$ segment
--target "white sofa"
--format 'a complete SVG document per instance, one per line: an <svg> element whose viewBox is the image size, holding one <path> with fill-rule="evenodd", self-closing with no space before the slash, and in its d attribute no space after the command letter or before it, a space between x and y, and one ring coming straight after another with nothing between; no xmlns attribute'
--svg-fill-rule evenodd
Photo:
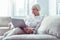
<svg viewBox="0 0 60 40"><path fill-rule="evenodd" d="M60 16L49 16L45 18L44 19L42 22L40 27L38 28L37 33L38 34L22 34L9 36L3 39L6 40L60 40Z"/></svg>
<svg viewBox="0 0 60 40"><path fill-rule="evenodd" d="M58 39L54 36L45 34L24 34L22 35L18 35L8 36L10 37L3 39L6 40L60 40Z"/></svg>
<svg viewBox="0 0 60 40"><path fill-rule="evenodd" d="M3 34L9 30L9 23L11 18L9 17L0 17L0 40L2 40L3 36Z"/></svg>

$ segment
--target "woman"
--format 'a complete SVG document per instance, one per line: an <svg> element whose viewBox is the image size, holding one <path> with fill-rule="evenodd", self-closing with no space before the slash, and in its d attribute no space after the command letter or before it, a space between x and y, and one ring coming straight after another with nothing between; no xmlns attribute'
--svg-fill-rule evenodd
<svg viewBox="0 0 60 40"><path fill-rule="evenodd" d="M33 5L32 9L32 13L34 17L35 18L29 18L26 22L26 27L15 28L10 31L7 35L6 37L9 36L19 34L31 34L36 33L36 32L40 25L42 20L43 20L43 16L40 15L40 7L37 3L36 5ZM31 16L30 15L30 17L31 17Z"/></svg>
<svg viewBox="0 0 60 40"><path fill-rule="evenodd" d="M27 24L25 25L29 25L27 26L34 29L34 30L33 34L34 32L35 34L40 25L44 17L45 16L41 15L40 10L40 6L37 4L36 4L32 6L32 11L33 17L29 16L30 18L26 20L28 21L24 22Z"/></svg>

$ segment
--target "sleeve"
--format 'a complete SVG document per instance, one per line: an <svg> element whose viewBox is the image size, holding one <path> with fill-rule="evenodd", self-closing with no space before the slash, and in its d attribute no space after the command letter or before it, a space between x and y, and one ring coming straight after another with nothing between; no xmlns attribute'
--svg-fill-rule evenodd
<svg viewBox="0 0 60 40"><path fill-rule="evenodd" d="M36 27L37 28L39 28L44 18L44 16L41 16L40 20Z"/></svg>
<svg viewBox="0 0 60 40"><path fill-rule="evenodd" d="M26 20L25 23L26 25L31 26L30 23L31 25L31 19L30 18Z"/></svg>
<svg viewBox="0 0 60 40"><path fill-rule="evenodd" d="M41 16L40 22L38 23L35 29L35 33L37 33L37 31L41 24L43 19L44 19L44 16Z"/></svg>

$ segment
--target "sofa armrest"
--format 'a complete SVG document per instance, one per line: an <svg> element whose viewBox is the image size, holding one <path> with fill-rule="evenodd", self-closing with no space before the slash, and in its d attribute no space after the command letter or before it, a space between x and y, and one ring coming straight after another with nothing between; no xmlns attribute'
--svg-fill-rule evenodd
<svg viewBox="0 0 60 40"><path fill-rule="evenodd" d="M54 36L43 34L24 34L22 35L14 35L4 38L4 40L45 40L43 39L48 40L46 39L51 40L56 40L58 39Z"/></svg>

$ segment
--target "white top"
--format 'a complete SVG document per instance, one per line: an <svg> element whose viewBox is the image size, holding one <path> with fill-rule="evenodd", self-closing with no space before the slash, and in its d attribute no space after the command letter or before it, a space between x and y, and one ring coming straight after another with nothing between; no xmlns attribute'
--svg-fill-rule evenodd
<svg viewBox="0 0 60 40"><path fill-rule="evenodd" d="M29 27L36 28L37 25L40 24L44 17L45 16L36 16L28 18L26 22L25 21L26 25L28 25Z"/></svg>

